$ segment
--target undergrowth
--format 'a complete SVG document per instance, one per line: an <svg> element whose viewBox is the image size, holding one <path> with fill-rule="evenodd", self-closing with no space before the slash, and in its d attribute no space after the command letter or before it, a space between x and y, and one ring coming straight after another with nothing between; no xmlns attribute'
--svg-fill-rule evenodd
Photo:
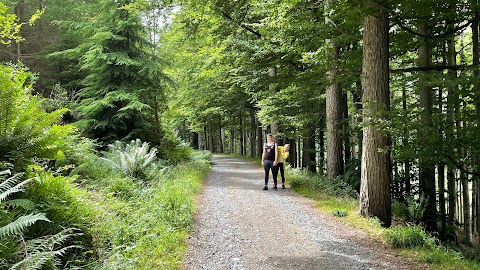
<svg viewBox="0 0 480 270"><path fill-rule="evenodd" d="M300 170L287 167L286 174L287 181L295 191L314 200L317 207L324 213L332 213L332 215L339 217L339 221L362 230L374 241L378 243L384 243L390 247L398 250L400 254L411 259L420 264L426 265L430 269L480 269L480 264L474 261L467 259L460 253L440 245L436 239L424 231L420 225L411 225L388 228L383 228L377 218L367 218L363 217L358 214L358 193L352 187L338 179L330 180L325 177ZM421 203L411 201L409 208L401 207L394 203L392 206L393 213L401 213L401 217L393 217L400 220L418 222L418 217L417 212L421 211Z"/></svg>

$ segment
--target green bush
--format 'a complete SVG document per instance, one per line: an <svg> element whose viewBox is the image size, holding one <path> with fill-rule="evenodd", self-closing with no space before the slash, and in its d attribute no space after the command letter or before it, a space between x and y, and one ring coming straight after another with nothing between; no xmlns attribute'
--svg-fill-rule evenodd
<svg viewBox="0 0 480 270"><path fill-rule="evenodd" d="M109 152L105 153L106 157L104 159L112 164L117 170L122 172L126 175L134 178L144 176L146 168L156 159L157 148L149 149L149 144L145 142L143 144L138 138L125 145L121 142L117 141L113 144L109 144Z"/></svg>
<svg viewBox="0 0 480 270"><path fill-rule="evenodd" d="M345 209L336 209L332 211L332 215L338 217L344 217L348 215L348 211Z"/></svg>
<svg viewBox="0 0 480 270"><path fill-rule="evenodd" d="M22 171L30 164L34 158L41 159L54 159L58 158L60 152L71 145L69 141L70 136L76 132L75 128L70 125L56 125L62 116L67 110L63 109L58 110L48 113L43 110L41 104L41 99L30 94L31 90L31 74L18 67L9 67L0 65L0 160L7 161L14 165L14 170L18 172Z"/></svg>
<svg viewBox="0 0 480 270"><path fill-rule="evenodd" d="M332 180L327 178L327 177L312 173L305 170L291 168L290 166L287 166L288 174L288 179L292 187L304 187L320 192L331 195L343 197L349 197L358 198L358 192L340 178Z"/></svg>
<svg viewBox="0 0 480 270"><path fill-rule="evenodd" d="M385 243L394 248L419 247L431 247L435 246L435 239L424 231L423 227L419 226L400 226L385 230Z"/></svg>

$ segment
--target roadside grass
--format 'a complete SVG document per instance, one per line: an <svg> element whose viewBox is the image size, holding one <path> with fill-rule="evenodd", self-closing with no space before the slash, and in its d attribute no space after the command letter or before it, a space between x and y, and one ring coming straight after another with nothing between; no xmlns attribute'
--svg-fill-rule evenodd
<svg viewBox="0 0 480 270"><path fill-rule="evenodd" d="M149 173L148 179L139 179L122 176L106 169L98 161L96 166L89 166L88 173L97 177L103 175L100 179L96 178L84 183L84 188L89 189L89 200L93 202L97 214L94 225L91 229L96 255L103 264L97 269L182 269L182 260L186 252L186 239L190 232L193 221L193 217L197 195L210 168L209 155L203 157L157 170Z"/></svg>
<svg viewBox="0 0 480 270"><path fill-rule="evenodd" d="M431 236L425 233L420 226L398 226L384 229L378 219L374 218L366 218L359 215L358 210L358 197L352 196L349 188L318 175L290 168L286 169L286 179L294 191L314 200L316 205L322 212L333 216L346 225L361 229L374 241L378 243L383 243L393 249L397 250L399 254L425 266L431 269L480 269L480 263L475 261L469 260L464 258L461 253L445 247L438 244L436 240ZM341 213L345 212L348 214L338 216L339 211ZM400 246L400 248L393 248L396 246Z"/></svg>

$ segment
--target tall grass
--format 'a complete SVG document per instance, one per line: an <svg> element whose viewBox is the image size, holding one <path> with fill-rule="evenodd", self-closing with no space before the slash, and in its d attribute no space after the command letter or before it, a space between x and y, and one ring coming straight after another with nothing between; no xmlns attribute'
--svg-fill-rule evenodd
<svg viewBox="0 0 480 270"><path fill-rule="evenodd" d="M97 181L93 178L86 186L90 191L90 200L94 202L97 213L97 219L93 228L93 240L99 259L104 262L103 267L107 269L176 269L181 267L181 263L186 247L186 238L191 228L195 206L195 198L200 189L202 182L209 170L209 160L212 154L204 153L196 153L195 161L186 162L166 168L150 171L148 181L138 181L120 176L113 171L106 169L101 166L90 167L90 170L99 170L107 173L102 180ZM90 171L90 175L98 176L98 172ZM102 166L108 166L107 162Z"/></svg>

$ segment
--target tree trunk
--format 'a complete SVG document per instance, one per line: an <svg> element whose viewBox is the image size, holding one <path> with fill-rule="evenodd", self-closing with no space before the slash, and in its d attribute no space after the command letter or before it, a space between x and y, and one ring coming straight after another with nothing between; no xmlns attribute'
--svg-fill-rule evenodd
<svg viewBox="0 0 480 270"><path fill-rule="evenodd" d="M349 93L345 92L342 95L342 102L343 120L343 124L342 128L343 130L344 152L344 164L347 164L351 159L352 152L351 148L351 144L349 128L349 122L348 101L348 94Z"/></svg>
<svg viewBox="0 0 480 270"><path fill-rule="evenodd" d="M290 154L289 159L291 164L293 168L297 168L298 167L297 158L297 144L295 139L291 139L290 142Z"/></svg>
<svg viewBox="0 0 480 270"><path fill-rule="evenodd" d="M316 172L316 168L315 141L315 133L313 125L308 125L306 128L307 135L303 138L303 160L302 164L304 168L311 172Z"/></svg>
<svg viewBox="0 0 480 270"><path fill-rule="evenodd" d="M335 82L328 87L326 91L326 121L327 155L327 176L332 179L334 179L338 176L343 175L344 165L343 157L342 136L341 132L343 115L343 98L340 83ZM330 58L333 62L338 61L339 53L339 48L332 44L331 43L332 54ZM335 80L336 72L334 65L329 71L328 75L331 80Z"/></svg>
<svg viewBox="0 0 480 270"><path fill-rule="evenodd" d="M255 111L252 109L250 112L250 135L251 133L250 140L250 157L255 157L256 153L256 127L255 123L256 123L255 115Z"/></svg>
<svg viewBox="0 0 480 270"><path fill-rule="evenodd" d="M448 202L448 221L451 226L455 223L456 209L456 192L455 177L454 164L448 164L447 169ZM454 135L454 107L456 102L455 91L455 86L448 86L447 107L447 123L446 138L447 142L451 142L455 140ZM455 42L453 37L450 37L447 42L448 42L448 53L447 57L448 65L452 66L456 66L456 59ZM449 77L453 80L456 75L456 71L452 70L448 72Z"/></svg>
<svg viewBox="0 0 480 270"><path fill-rule="evenodd" d="M441 223L440 234L440 239L444 239L445 238L446 228L446 216L445 193L445 166L444 162L440 162L440 163L437 168L438 172L438 187L439 207L439 211L440 211L439 215ZM442 114L443 102L442 88L439 88L438 94L439 106L439 113Z"/></svg>
<svg viewBox="0 0 480 270"><path fill-rule="evenodd" d="M217 152L216 151L215 143L214 142L214 135L213 128L212 124L207 125L209 126L208 132L209 138L209 150L213 153Z"/></svg>
<svg viewBox="0 0 480 270"><path fill-rule="evenodd" d="M363 108L362 101L362 85L360 81L357 81L355 85L355 92L352 92L353 101L355 105L356 112L358 116L356 119L356 124L359 125L363 122L362 112ZM362 147L363 135L363 131L361 128L357 135L358 145L358 152L357 159L361 161L362 157Z"/></svg>
<svg viewBox="0 0 480 270"><path fill-rule="evenodd" d="M460 169L460 179L462 187L463 207L464 238L466 244L471 244L471 228L470 205L470 199L468 181L468 177L464 171ZM457 135L457 140L462 141L464 136L465 124L466 124L464 119L465 117L464 113L465 109L465 103L460 101L460 95L458 99L456 111L456 124L458 136ZM465 157L465 149L462 145L459 149L459 157ZM461 52L461 63L466 64L464 49ZM462 36L460 39L460 45L463 49L464 45L464 41ZM467 167L465 162L461 162L462 167Z"/></svg>
<svg viewBox="0 0 480 270"><path fill-rule="evenodd" d="M364 44L363 51L363 63L362 70L363 84L363 101L366 102L364 109L364 119L376 118L380 117L384 118L388 117L380 112L389 110L390 105L389 82L389 39L388 34L389 26L387 13L380 5L386 4L384 0L377 2L369 1L370 6L372 7L371 14L365 15L363 23L363 40ZM390 190L391 174L390 151L385 151L388 149L390 139L384 132L370 123L364 128L361 179L360 202L360 214L363 216L377 216L384 226L389 227L391 224L391 203Z"/></svg>
<svg viewBox="0 0 480 270"><path fill-rule="evenodd" d="M263 132L261 124L259 122L257 116L256 118L256 122L257 128L256 126L257 132L257 157L261 157L263 152Z"/></svg>
<svg viewBox="0 0 480 270"><path fill-rule="evenodd" d="M225 151L224 147L225 143L224 142L224 134L223 130L221 117L219 115L219 144L220 148L219 151L220 153L224 153Z"/></svg>
<svg viewBox="0 0 480 270"><path fill-rule="evenodd" d="M404 160L404 175L403 175L405 183L405 196L407 197L411 195L411 164L409 159ZM409 135L408 128L405 127L403 131L403 135L402 142L404 148L407 148L409 143L408 142ZM406 89L404 86L402 89L402 108L404 113L406 114L407 112L406 91Z"/></svg>
<svg viewBox="0 0 480 270"><path fill-rule="evenodd" d="M319 154L319 172L321 176L325 175L325 134L323 125L322 125L319 130Z"/></svg>
<svg viewBox="0 0 480 270"><path fill-rule="evenodd" d="M199 145L200 147L199 136L200 134L196 132L194 132L192 133L193 139L192 137L193 144L193 148L196 150L200 150L200 149Z"/></svg>
<svg viewBox="0 0 480 270"><path fill-rule="evenodd" d="M473 61L473 65L480 65L480 52L479 29L479 22L478 1L474 0L473 3L474 6L475 18L472 23L472 41ZM478 176L473 176L472 181L473 192L472 193L472 225L474 225L472 231L480 233L480 220L479 216L480 212L479 201L480 198L479 193L479 180ZM474 79L472 84L475 97L475 102L476 118L477 126L480 126L480 87L478 82L480 78L480 70L474 69L473 73ZM480 168L480 153L476 152L474 160L475 160L475 166L478 171Z"/></svg>
<svg viewBox="0 0 480 270"><path fill-rule="evenodd" d="M419 192L424 194L427 198L427 205L422 219L426 226L426 229L431 232L437 230L436 221L437 214L436 209L435 169L434 164L424 156L419 159ZM427 128L419 130L420 138L428 138L429 136L428 132L431 130L432 124L432 91L430 86L427 81L425 74L420 74L419 78L420 96L420 106L422 110L421 118L422 124ZM419 67L426 67L430 66L431 60L430 50L428 38L424 37L419 37L420 46L418 50ZM419 33L427 37L429 33L427 24L425 20L420 20L418 28Z"/></svg>
<svg viewBox="0 0 480 270"><path fill-rule="evenodd" d="M243 120L243 115L240 111L239 123L240 127L240 153L241 155L245 155L244 133Z"/></svg>

